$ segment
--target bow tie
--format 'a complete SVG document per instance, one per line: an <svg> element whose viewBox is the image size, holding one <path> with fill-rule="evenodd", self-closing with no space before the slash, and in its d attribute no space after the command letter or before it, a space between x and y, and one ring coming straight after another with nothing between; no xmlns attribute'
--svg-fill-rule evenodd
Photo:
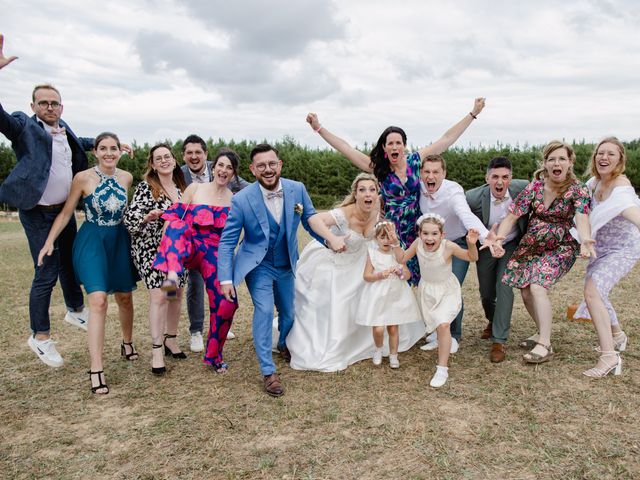
<svg viewBox="0 0 640 480"><path fill-rule="evenodd" d="M61 127L58 129L52 129L51 131L51 135L61 135L66 136L66 131L65 127Z"/></svg>
<svg viewBox="0 0 640 480"><path fill-rule="evenodd" d="M283 190L281 189L275 192L268 192L266 196L266 197L268 200L276 198L283 198Z"/></svg>

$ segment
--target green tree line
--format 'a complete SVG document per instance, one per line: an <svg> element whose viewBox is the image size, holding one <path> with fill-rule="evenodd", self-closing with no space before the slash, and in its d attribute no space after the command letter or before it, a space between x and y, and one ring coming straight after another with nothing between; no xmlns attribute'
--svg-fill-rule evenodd
<svg viewBox="0 0 640 480"><path fill-rule="evenodd" d="M359 171L339 153L331 149L321 149L302 146L289 136L275 144L283 161L282 176L304 182L317 208L329 208L349 192L351 182ZM456 148L450 149L443 155L447 163L447 178L461 184L465 190L483 184L487 165L490 159L495 156L505 156L512 162L514 178L531 179L533 173L538 167L541 157L542 146L516 146L498 144L494 146L468 149ZM241 159L239 174L249 181L253 180L249 167L249 153L257 142L247 140L237 141L211 140L207 141L210 157L220 148L227 147L236 151ZM134 157L124 156L120 159L119 167L132 173L134 177L134 186L140 181L147 167L148 153L151 146L146 143L142 145L134 145ZM625 143L627 158L626 174L637 189L640 184L640 139ZM583 175L594 147L593 143L573 142L577 158L575 171L581 178L586 179ZM0 183L5 179L17 161L9 144L0 143ZM166 141L170 146L182 165L181 142ZM363 151L367 152L371 149L365 145ZM8 205L0 205L3 209L8 209ZM95 160L90 157L90 164Z"/></svg>

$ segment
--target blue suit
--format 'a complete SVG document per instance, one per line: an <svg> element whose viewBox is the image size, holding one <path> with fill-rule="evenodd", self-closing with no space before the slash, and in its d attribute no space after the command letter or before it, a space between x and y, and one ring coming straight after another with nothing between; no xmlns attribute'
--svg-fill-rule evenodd
<svg viewBox="0 0 640 480"><path fill-rule="evenodd" d="M311 233L307 218L316 213L306 189L302 183L280 178L283 191L283 203L282 216L279 227L265 205L259 183L255 182L235 195L232 200L231 210L220 240L218 252L218 281L232 281L235 287L245 279L254 305L253 326L254 345L263 376L270 375L276 371L272 356L272 326L274 305L278 310L279 326L278 347L284 347L286 338L293 324L294 314L294 273L298 257L297 229L300 223ZM235 255L234 251L242 230L244 237ZM296 212L296 205L303 207L301 213Z"/></svg>
<svg viewBox="0 0 640 480"><path fill-rule="evenodd" d="M31 117L22 112L8 114L0 105L0 132L10 140L17 159L17 164L0 186L0 202L5 202L19 209L19 216L27 237L34 264L35 273L30 292L29 305L30 325L33 333L44 333L50 330L49 311L51 293L59 277L67 309L78 310L83 306L82 292L75 279L72 266L71 251L76 231L76 224L73 216L56 241L54 253L45 259L42 266L37 266L37 257L44 244L55 218L62 208L49 207L44 209L38 207L38 203L44 192L48 181L52 162L52 137L44 128L42 123L35 115ZM67 140L72 153L72 171L74 175L89 167L85 150L90 150L94 143L93 138L78 138L64 121L59 121L59 125L65 127Z"/></svg>

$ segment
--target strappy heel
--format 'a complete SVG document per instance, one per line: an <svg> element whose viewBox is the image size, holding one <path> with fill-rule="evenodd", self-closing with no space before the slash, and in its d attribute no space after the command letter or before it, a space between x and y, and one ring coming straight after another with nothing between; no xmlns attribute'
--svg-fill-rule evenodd
<svg viewBox="0 0 640 480"><path fill-rule="evenodd" d="M583 372L583 375L593 378L601 378L606 376L613 371L614 376L621 375L622 369L622 360L620 356L619 352L613 351L607 351L603 352L599 350L600 352L600 360L604 357L616 357L616 363L610 367L600 368L594 367L590 369Z"/></svg>
<svg viewBox="0 0 640 480"><path fill-rule="evenodd" d="M614 345L614 349L620 352L625 351L628 344L628 337L623 330L618 331L612 334Z"/></svg>
<svg viewBox="0 0 640 480"><path fill-rule="evenodd" d="M180 351L176 353L172 352L170 348L166 346L166 339L178 338L176 334L171 335L169 334L165 334L163 343L164 347L165 356L169 356L170 354L173 358L180 359L185 359L187 358L186 354L182 351Z"/></svg>
<svg viewBox="0 0 640 480"><path fill-rule="evenodd" d="M92 381L91 391L93 394L97 394L104 395L109 393L109 388L107 384L103 383L104 379L104 370L94 372L90 370L87 372L90 376L90 382L94 376L92 375L97 375L99 385L93 386ZM98 390L101 390L103 389L107 390L105 391L98 392Z"/></svg>
<svg viewBox="0 0 640 480"><path fill-rule="evenodd" d="M121 355L125 360L129 361L133 361L138 360L139 356L133 344L133 342L124 342L124 339L121 344ZM131 353L126 354L126 346L130 347L131 349Z"/></svg>
<svg viewBox="0 0 640 480"><path fill-rule="evenodd" d="M151 370L153 374L158 375L162 375L166 372L166 368L165 366L159 367L153 367L153 365L152 364ZM152 344L152 349L159 349L163 347L163 344Z"/></svg>
<svg viewBox="0 0 640 480"><path fill-rule="evenodd" d="M529 352L523 355L523 359L525 363L535 364L539 364L547 362L553 359L555 355L551 344L547 345L541 344L543 343L536 342L536 345L539 345L543 347L547 350L547 354L543 355L531 352Z"/></svg>

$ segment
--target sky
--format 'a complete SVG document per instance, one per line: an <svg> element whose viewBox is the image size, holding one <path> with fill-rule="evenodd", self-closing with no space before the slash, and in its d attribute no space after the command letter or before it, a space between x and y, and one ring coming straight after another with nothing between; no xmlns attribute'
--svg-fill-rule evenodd
<svg viewBox="0 0 640 480"><path fill-rule="evenodd" d="M486 96L486 108L455 145L465 148L500 144L539 145L553 139L597 141L610 134L625 140L640 138L640 33L640 1L601 1L419 0L386 1L376 0L194 0L28 1L0 0L0 32L5 35L4 54L20 57L0 72L0 101L6 111L29 111L32 86L49 81L62 91L63 118L80 136L93 136L104 130L117 132L123 142L152 143L167 139L176 141L192 133L216 140L282 140L285 136L312 147L327 146L305 121L306 113L315 111L324 127L356 146L375 143L382 130L392 124L406 129L409 146L418 147L434 141L471 109L475 96Z"/></svg>

